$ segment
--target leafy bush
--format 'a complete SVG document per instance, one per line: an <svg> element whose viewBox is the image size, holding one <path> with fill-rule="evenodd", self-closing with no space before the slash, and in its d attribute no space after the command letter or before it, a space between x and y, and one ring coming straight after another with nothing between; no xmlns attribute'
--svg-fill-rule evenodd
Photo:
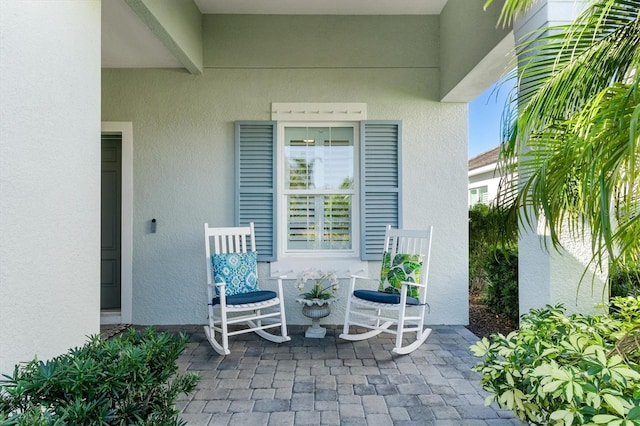
<svg viewBox="0 0 640 426"><path fill-rule="evenodd" d="M480 292L484 290L488 282L487 274L484 266L486 250L489 244L485 234L488 227L486 219L489 211L489 207L482 204L477 204L469 210L469 288L471 292Z"/></svg>
<svg viewBox="0 0 640 426"><path fill-rule="evenodd" d="M612 298L610 314L603 316L565 315L561 305L531 311L522 317L520 328L507 336L495 335L491 341L485 338L471 347L472 352L484 360L473 368L482 373L481 382L485 390L494 393L487 398L486 404L496 401L500 406L514 411L522 420L535 424L556 424L561 425L584 424L640 425L640 298Z"/></svg>
<svg viewBox="0 0 640 426"><path fill-rule="evenodd" d="M191 393L199 380L198 374L177 375L177 359L186 346L188 338L164 333L156 333L152 328L140 333L132 329L122 335L109 340L103 340L98 336L93 336L85 346L72 349L67 353L45 362L36 359L15 367L13 375L0 382L0 425L174 425L178 424L178 412L173 404L180 393Z"/></svg>
<svg viewBox="0 0 640 426"><path fill-rule="evenodd" d="M506 315L514 321L518 321L518 263L517 236L513 230L517 229L516 225L507 223L510 219L504 215L504 211L494 207L478 204L469 210L469 288L472 293L482 293L484 301L491 310L496 313Z"/></svg>
<svg viewBox="0 0 640 426"><path fill-rule="evenodd" d="M491 246L506 247L517 245L517 223L514 216L508 216L508 211L502 208L480 204L477 204L469 209L469 245L470 251L476 251L476 249L484 249L487 245Z"/></svg>
<svg viewBox="0 0 640 426"><path fill-rule="evenodd" d="M610 266L609 277L610 296L615 297L619 296L623 297L630 296L640 296L640 267L636 265L629 266L629 265L615 267L614 265Z"/></svg>
<svg viewBox="0 0 640 426"><path fill-rule="evenodd" d="M486 205L478 203L469 209L469 248L471 252L478 246L484 245L489 239L489 235L491 231L490 218L491 208Z"/></svg>
<svg viewBox="0 0 640 426"><path fill-rule="evenodd" d="M495 244L494 236L496 229L494 210L488 206L480 203L469 209L469 288L471 292L480 293L484 291L489 282L485 265L487 253L490 247Z"/></svg>
<svg viewBox="0 0 640 426"><path fill-rule="evenodd" d="M518 274L518 256L517 249L512 247L500 248L492 247L487 254L484 264L487 273L488 283L485 289L484 301L493 312L507 316L513 321L517 323L519 315Z"/></svg>

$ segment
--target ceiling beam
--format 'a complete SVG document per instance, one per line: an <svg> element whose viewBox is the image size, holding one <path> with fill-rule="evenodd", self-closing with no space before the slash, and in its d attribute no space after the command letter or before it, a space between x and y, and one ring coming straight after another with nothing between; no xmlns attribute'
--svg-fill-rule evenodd
<svg viewBox="0 0 640 426"><path fill-rule="evenodd" d="M449 0L440 16L440 94L442 102L470 102L507 73L512 63L514 44L512 28L497 25L504 0L497 0L486 10L482 9L485 1Z"/></svg>
<svg viewBox="0 0 640 426"><path fill-rule="evenodd" d="M126 0L127 3L140 19L167 48L186 69L193 74L201 74L203 70L202 14L192 0Z"/></svg>

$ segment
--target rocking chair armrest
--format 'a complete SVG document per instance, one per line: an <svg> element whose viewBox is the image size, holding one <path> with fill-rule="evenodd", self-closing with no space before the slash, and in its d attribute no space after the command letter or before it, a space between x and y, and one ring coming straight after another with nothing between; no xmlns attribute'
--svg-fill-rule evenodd
<svg viewBox="0 0 640 426"><path fill-rule="evenodd" d="M406 281L401 281L400 285L401 284L404 287L412 286L417 287L426 288L426 284L410 282Z"/></svg>
<svg viewBox="0 0 640 426"><path fill-rule="evenodd" d="M280 280L288 278L287 277L287 275L276 275L278 276L273 276L270 278L275 279L280 279Z"/></svg>
<svg viewBox="0 0 640 426"><path fill-rule="evenodd" d="M283 296L283 280L285 276L280 276L278 277L277 277L278 297L282 298Z"/></svg>
<svg viewBox="0 0 640 426"><path fill-rule="evenodd" d="M211 306L212 301L217 292L219 295L222 304L224 304L226 299L226 294L225 287L226 283L224 281L220 281L222 282L207 283L207 290L209 301L209 305ZM215 286L218 288L214 291Z"/></svg>
<svg viewBox="0 0 640 426"><path fill-rule="evenodd" d="M212 292L214 287L217 287L217 291L219 295L219 293L223 293L225 292L224 289L226 285L227 284L223 281L221 281L219 282L209 283L207 284L208 288L212 289Z"/></svg>
<svg viewBox="0 0 640 426"><path fill-rule="evenodd" d="M377 280L370 277L356 275L352 275L350 276L349 285L349 294L351 294L355 291L356 287L356 282L359 281L376 282Z"/></svg>
<svg viewBox="0 0 640 426"><path fill-rule="evenodd" d="M375 279L366 276L356 275L350 275L350 278L354 279L369 280L373 280Z"/></svg>

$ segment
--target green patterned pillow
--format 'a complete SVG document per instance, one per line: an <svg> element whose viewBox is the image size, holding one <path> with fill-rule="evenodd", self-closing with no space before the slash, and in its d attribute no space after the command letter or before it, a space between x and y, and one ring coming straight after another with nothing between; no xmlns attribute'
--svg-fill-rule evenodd
<svg viewBox="0 0 640 426"><path fill-rule="evenodd" d="M403 281L416 283L420 281L420 277L423 261L422 256L418 255L406 254L400 253L396 254L392 261L390 252L384 252L382 260L381 274L380 283L378 291L394 294L399 294L401 287ZM407 297L418 297L419 288L415 286L408 286Z"/></svg>
<svg viewBox="0 0 640 426"><path fill-rule="evenodd" d="M388 276L391 266L391 253L386 251L383 253L382 260L380 276L380 281L378 291L383 292L385 291L386 284L388 284Z"/></svg>

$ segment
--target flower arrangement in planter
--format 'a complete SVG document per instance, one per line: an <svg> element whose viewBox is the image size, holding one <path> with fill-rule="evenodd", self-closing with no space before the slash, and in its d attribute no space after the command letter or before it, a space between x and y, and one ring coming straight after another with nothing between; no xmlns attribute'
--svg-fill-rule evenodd
<svg viewBox="0 0 640 426"><path fill-rule="evenodd" d="M302 305L302 314L312 319L312 326L306 331L305 336L309 338L323 338L326 334L326 329L319 326L319 320L329 315L331 311L329 305L337 299L335 294L339 288L339 283L336 275L334 271L324 272L313 268L304 271L299 274L296 282L296 286L300 292L304 292L297 300ZM308 281L313 281L313 286L310 290L305 292L305 286Z"/></svg>
<svg viewBox="0 0 640 426"><path fill-rule="evenodd" d="M299 274L296 282L296 286L300 292L304 292L307 281L313 280L314 284L310 291L308 291L302 294L302 298L309 300L315 299L326 300L335 298L335 294L339 288L339 283L335 272L331 271L327 272L320 270L311 268L303 271Z"/></svg>

